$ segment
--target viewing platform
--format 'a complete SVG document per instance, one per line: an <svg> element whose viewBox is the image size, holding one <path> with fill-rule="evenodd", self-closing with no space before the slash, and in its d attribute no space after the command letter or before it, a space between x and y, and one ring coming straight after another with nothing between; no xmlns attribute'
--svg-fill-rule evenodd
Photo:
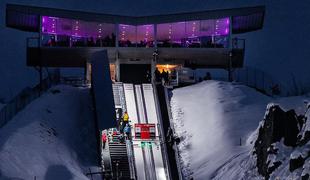
<svg viewBox="0 0 310 180"><path fill-rule="evenodd" d="M119 63L142 64L151 64L156 48L146 48L124 47L52 47L27 47L27 65L30 66L62 67L85 67L86 63L90 58L93 53L105 49L107 50L109 62L114 63L119 59ZM229 66L230 59L232 61L232 67L235 68L242 67L244 58L244 49L235 49L231 50L227 48L157 48L157 64L178 64L186 66L193 66L201 68L225 68Z"/></svg>

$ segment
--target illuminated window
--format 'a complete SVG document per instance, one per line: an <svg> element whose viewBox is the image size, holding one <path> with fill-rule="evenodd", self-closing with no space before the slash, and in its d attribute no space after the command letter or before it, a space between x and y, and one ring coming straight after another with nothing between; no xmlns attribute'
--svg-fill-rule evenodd
<svg viewBox="0 0 310 180"><path fill-rule="evenodd" d="M136 31L136 26L121 24L119 26L119 46L122 47L132 47L136 46L137 41L136 37L137 29Z"/></svg>
<svg viewBox="0 0 310 180"><path fill-rule="evenodd" d="M175 70L175 69L180 67L180 65L176 65L166 64L158 64L157 66L156 64L156 68L162 73L165 69L165 71L171 73L171 71Z"/></svg>
<svg viewBox="0 0 310 180"><path fill-rule="evenodd" d="M140 25L142 26L137 26L137 42L139 47L153 47L154 35L154 26L152 25Z"/></svg>
<svg viewBox="0 0 310 180"><path fill-rule="evenodd" d="M109 24L97 22L91 22L74 19L59 18L55 17L43 16L42 19L42 30L43 36L50 37L47 35L54 34L57 39L57 45L64 45L68 46L70 40L72 44L77 44L85 46L87 45L96 46L115 46L115 24Z"/></svg>

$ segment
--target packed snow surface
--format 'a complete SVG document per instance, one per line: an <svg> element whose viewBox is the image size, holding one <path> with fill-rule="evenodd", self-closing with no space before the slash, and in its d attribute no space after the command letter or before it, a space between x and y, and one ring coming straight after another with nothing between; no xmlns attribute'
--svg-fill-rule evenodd
<svg viewBox="0 0 310 180"><path fill-rule="evenodd" d="M96 153L95 138L91 108L91 100L88 88L79 88L68 86L58 86L53 88L30 104L22 111L15 116L10 122L0 129L0 180L15 179L34 179L34 177L47 180L88 179L84 174L87 167L96 165Z"/></svg>
<svg viewBox="0 0 310 180"><path fill-rule="evenodd" d="M264 95L251 88L238 84L226 82L212 81L205 81L195 85L173 90L173 94L171 100L171 108L176 135L181 138L181 142L178 146L180 152L182 171L186 178L203 179L241 179L246 177L250 179L256 178L260 178L255 169L253 161L249 159L252 147L247 140L258 126L260 121L263 119L267 104L272 102L281 104L282 108L287 109L294 108L298 105L302 107L303 103L304 97L272 98ZM302 113L305 108L296 108L297 113Z"/></svg>

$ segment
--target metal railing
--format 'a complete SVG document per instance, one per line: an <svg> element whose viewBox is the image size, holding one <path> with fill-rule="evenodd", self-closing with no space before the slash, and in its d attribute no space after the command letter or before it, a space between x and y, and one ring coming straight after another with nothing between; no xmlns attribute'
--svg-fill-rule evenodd
<svg viewBox="0 0 310 180"><path fill-rule="evenodd" d="M239 82L245 85L253 88L267 95L286 95L287 91L283 85L279 82L275 80L272 76L265 72L256 68L252 67L243 67L245 68L237 69L235 70L233 79L234 81ZM277 93L275 89L274 89L277 85L278 91Z"/></svg>
<svg viewBox="0 0 310 180"><path fill-rule="evenodd" d="M40 38L38 37L29 37L27 38L26 39L26 47L39 47L40 45Z"/></svg>
<svg viewBox="0 0 310 180"><path fill-rule="evenodd" d="M43 80L41 84L39 84L32 88L28 87L24 89L16 96L6 104L0 109L0 128L1 128L12 119L19 112L24 109L27 105L40 96L41 92L43 92L47 90L55 84L56 84L60 83L57 76L50 76Z"/></svg>
<svg viewBox="0 0 310 180"><path fill-rule="evenodd" d="M164 89L165 93L165 96L167 108L169 118L170 122L170 127L173 133L172 134L176 133L175 132L173 119L172 114L170 103L170 98L172 97L169 97L169 92L167 88ZM178 175L180 180L183 180L184 176L183 178L183 174L182 172L180 159L181 159L180 155L180 151L175 141L173 145L173 146L175 150L175 156L177 167L177 168L179 175Z"/></svg>
<svg viewBox="0 0 310 180"><path fill-rule="evenodd" d="M152 83L154 98L155 104L157 117L159 121L158 125L158 133L159 139L161 142L160 146L163 153L164 166L166 171L166 178L168 179L172 179L171 171L170 170L171 168L168 162L167 148L166 147L164 143L166 142L166 140L165 136L163 132L164 130L162 122L163 120L161 113L159 100L158 99L158 95L157 91L156 82L154 81L152 81Z"/></svg>
<svg viewBox="0 0 310 180"><path fill-rule="evenodd" d="M245 39L237 38L232 38L232 49L245 49Z"/></svg>

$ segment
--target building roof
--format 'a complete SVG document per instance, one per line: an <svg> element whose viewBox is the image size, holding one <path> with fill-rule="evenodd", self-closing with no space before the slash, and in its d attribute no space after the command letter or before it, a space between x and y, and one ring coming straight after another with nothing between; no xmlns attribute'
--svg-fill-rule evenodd
<svg viewBox="0 0 310 180"><path fill-rule="evenodd" d="M215 19L227 17L232 17L233 28L232 33L240 33L252 31L260 29L263 27L264 16L265 10L265 6L246 7L226 9L207 10L205 11L189 12L170 14L153 15L143 16L132 16L116 15L83 11L78 11L45 7L32 6L12 4L7 4L6 9L6 26L26 31L37 32L39 31L39 16L50 16L83 20L88 21L94 21L117 24L141 25L146 24L154 24L175 22L197 20Z"/></svg>

